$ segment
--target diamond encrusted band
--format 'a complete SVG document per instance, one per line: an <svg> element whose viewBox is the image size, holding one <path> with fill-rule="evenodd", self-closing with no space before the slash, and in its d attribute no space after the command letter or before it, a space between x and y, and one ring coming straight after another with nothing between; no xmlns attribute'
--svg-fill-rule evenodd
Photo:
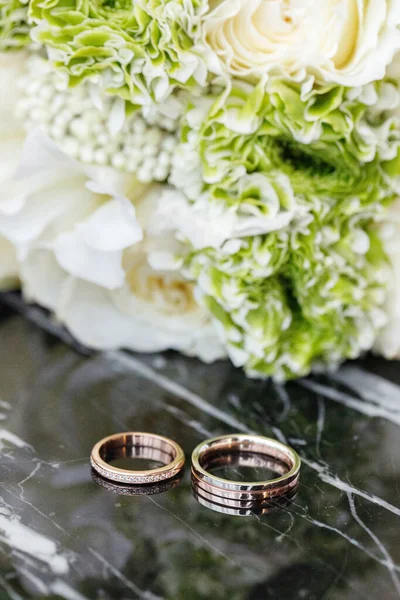
<svg viewBox="0 0 400 600"><path fill-rule="evenodd" d="M177 443L163 436L155 434L140 432L126 432L109 436L101 440L93 447L90 459L93 469L103 477L112 481L128 484L140 485L151 484L171 479L180 473L185 463L185 459L183 451ZM109 463L111 459L120 457L145 458L161 462L164 466L155 469L142 471L117 468Z"/></svg>
<svg viewBox="0 0 400 600"><path fill-rule="evenodd" d="M92 468L91 473L92 479L96 484L110 492L114 493L118 495L133 496L154 495L170 491L179 485L182 479L182 473L170 479L164 480L160 482L150 483L143 485L116 482L106 479L100 475Z"/></svg>

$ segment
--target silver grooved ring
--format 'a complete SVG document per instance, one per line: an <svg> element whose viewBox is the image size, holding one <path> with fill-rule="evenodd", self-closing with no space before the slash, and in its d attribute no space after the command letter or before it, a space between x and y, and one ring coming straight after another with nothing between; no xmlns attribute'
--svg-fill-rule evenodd
<svg viewBox="0 0 400 600"><path fill-rule="evenodd" d="M222 500L238 502L251 501L262 502L269 499L291 494L298 486L301 461L297 453L291 448L273 439L262 436L249 434L234 434L221 436L204 441L195 448L192 455L192 481L199 493L214 498L216 503ZM277 478L265 481L233 481L216 476L207 470L207 461L219 454L229 455L231 453L249 453L265 455L286 465L286 472Z"/></svg>

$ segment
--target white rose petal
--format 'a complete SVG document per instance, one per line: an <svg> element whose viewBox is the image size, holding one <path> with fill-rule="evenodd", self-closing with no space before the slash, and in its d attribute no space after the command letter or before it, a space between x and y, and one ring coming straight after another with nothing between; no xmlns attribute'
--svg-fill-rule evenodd
<svg viewBox="0 0 400 600"><path fill-rule="evenodd" d="M12 289L18 287L19 271L17 259L15 250L12 244L0 236L0 290Z"/></svg>
<svg viewBox="0 0 400 600"><path fill-rule="evenodd" d="M44 135L34 132L29 136L22 161L13 179L5 188L6 192L0 206L0 232L16 246L25 297L53 311L60 322L65 325L80 342L95 349L125 348L145 352L175 349L210 362L225 355L208 311L195 298L193 285L183 279L179 271L179 261L169 262L169 271L165 271L166 261L181 248L173 233L157 226L153 216L165 186L140 184L133 175L124 175L107 168L87 167L61 153ZM155 269L150 260L151 255L158 262L164 257L164 268Z"/></svg>
<svg viewBox="0 0 400 600"><path fill-rule="evenodd" d="M260 79L267 74L283 74L309 87L314 80L321 82L333 82L350 87L363 85L382 78L395 53L400 47L400 0L371 0L367 2L358 0L223 0L203 19L203 39L219 57L227 72L232 76Z"/></svg>
<svg viewBox="0 0 400 600"><path fill-rule="evenodd" d="M77 231L73 231L59 235L52 245L57 260L59 264L64 270L70 274L83 279L89 282L95 283L108 289L114 289L123 284L125 275L121 264L122 252L99 252L85 242L79 235Z"/></svg>
<svg viewBox="0 0 400 600"><path fill-rule="evenodd" d="M130 340L138 334L135 321L118 311L113 304L107 292L104 288L90 284L81 280L66 280L61 302L57 307L57 316L80 342L94 349L107 350L130 346ZM139 333L143 335L143 331Z"/></svg>
<svg viewBox="0 0 400 600"><path fill-rule="evenodd" d="M0 222L2 217L2 211L13 211L13 207L7 205L7 184L14 174L20 158L25 137L25 133L16 116L15 111L20 94L17 84L18 79L22 75L27 58L24 52L20 53L14 53L0 54L0 178L1 191L0 200ZM18 287L19 271L15 249L10 241L2 237L0 228L0 289L7 289Z"/></svg>
<svg viewBox="0 0 400 600"><path fill-rule="evenodd" d="M129 202L127 207L122 206L117 200L112 200L99 208L85 221L78 224L76 228L77 235L89 246L97 250L105 252L117 251L125 248L143 239L142 229L136 220L135 209Z"/></svg>
<svg viewBox="0 0 400 600"><path fill-rule="evenodd" d="M44 248L34 248L29 251L20 264L24 295L27 300L31 302L36 302L49 310L55 310L59 303L63 290L64 283L68 277L66 273L60 266L53 252Z"/></svg>

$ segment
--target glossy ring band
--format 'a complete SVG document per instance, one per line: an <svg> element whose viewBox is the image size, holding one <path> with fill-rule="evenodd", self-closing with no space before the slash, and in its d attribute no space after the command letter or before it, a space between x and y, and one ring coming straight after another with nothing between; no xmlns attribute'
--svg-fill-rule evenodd
<svg viewBox="0 0 400 600"><path fill-rule="evenodd" d="M128 432L111 435L97 442L92 450L90 460L94 470L106 479L127 484L150 484L170 479L180 473L185 463L185 459L183 451L179 445L171 439L155 434L139 432ZM116 457L145 458L159 462L166 466L150 470L139 471L117 468L108 462Z"/></svg>
<svg viewBox="0 0 400 600"><path fill-rule="evenodd" d="M235 503L255 501L259 503L265 502L266 500L292 494L298 486L301 462L299 457L293 449L273 439L261 436L248 434L234 434L213 438L205 441L195 448L192 455L192 482L198 493L215 502L228 501ZM207 465L214 456L235 454L236 453L244 454L263 455L269 457L284 466L283 473L277 478L266 481L250 481L246 482L227 480L212 474L207 469Z"/></svg>
<svg viewBox="0 0 400 600"><path fill-rule="evenodd" d="M195 487L193 491L195 499L202 505L216 512L227 514L234 516L248 516L261 515L281 510L292 503L296 496L297 490L295 490L289 494L276 499L272 499L261 504L255 501L248 503L230 503L229 501L223 500L219 502L216 502L215 497L208 497L201 494Z"/></svg>

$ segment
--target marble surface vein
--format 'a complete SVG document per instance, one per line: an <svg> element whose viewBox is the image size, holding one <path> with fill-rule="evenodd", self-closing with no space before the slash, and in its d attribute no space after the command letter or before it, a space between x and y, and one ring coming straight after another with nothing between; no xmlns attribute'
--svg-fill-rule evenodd
<svg viewBox="0 0 400 600"><path fill-rule="evenodd" d="M173 353L151 356L130 354L120 351L93 353L75 344L70 336L37 307L27 308L15 294L0 297L0 600L58 599L73 600L359 600L393 600L400 597L400 365L371 357L346 365L335 374L315 376L282 386L269 382L250 381L225 361L209 366ZM180 485L155 496L119 495L98 485L92 480L89 458L91 447L98 439L120 430L136 430L159 432L178 441L187 454L205 437L234 432L258 432L292 444L304 460L299 493L292 505L268 515L239 518L213 512L197 503L192 494L188 468Z"/></svg>

